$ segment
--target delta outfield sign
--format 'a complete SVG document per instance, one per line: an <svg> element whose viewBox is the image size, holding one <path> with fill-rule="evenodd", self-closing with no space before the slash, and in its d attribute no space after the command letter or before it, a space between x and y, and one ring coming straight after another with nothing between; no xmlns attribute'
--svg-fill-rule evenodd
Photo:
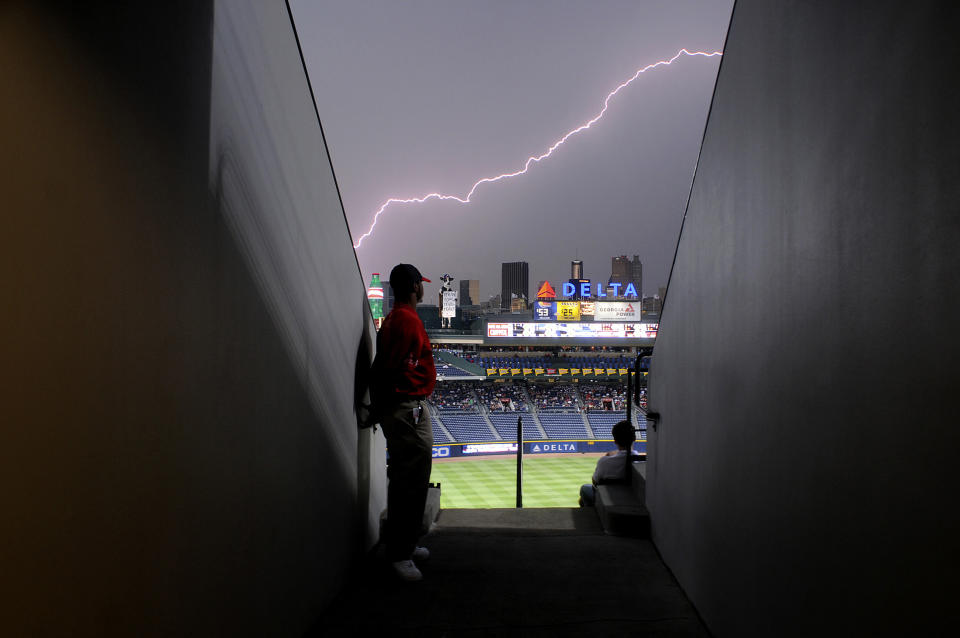
<svg viewBox="0 0 960 638"><path fill-rule="evenodd" d="M589 298L595 295L597 299L607 298L606 289L600 285L593 286L589 280L583 280L576 283L570 282L564 282L561 287L562 297L567 298L577 296L584 298ZM624 287L623 283L616 282L608 284L612 290L611 297L630 298L637 299L639 295L633 283L629 283ZM536 295L538 299L550 299L558 297L549 281L545 281ZM621 288L624 288L623 294L619 293Z"/></svg>

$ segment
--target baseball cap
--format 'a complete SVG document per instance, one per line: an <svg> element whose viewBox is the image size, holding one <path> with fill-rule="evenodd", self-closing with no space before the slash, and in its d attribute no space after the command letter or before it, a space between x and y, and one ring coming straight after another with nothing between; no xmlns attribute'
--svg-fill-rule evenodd
<svg viewBox="0 0 960 638"><path fill-rule="evenodd" d="M415 284L422 281L432 283L430 279L423 277L419 270L411 264L399 264L391 270L389 278L390 284L393 289L402 291L412 289Z"/></svg>

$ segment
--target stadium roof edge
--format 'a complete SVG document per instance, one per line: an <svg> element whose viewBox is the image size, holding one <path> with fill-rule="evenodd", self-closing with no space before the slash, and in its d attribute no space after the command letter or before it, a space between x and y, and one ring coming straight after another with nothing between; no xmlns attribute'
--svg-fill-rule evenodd
<svg viewBox="0 0 960 638"><path fill-rule="evenodd" d="M483 345L485 340L483 335L475 334L462 334L458 335L445 333L436 333L431 330L427 330L428 336L432 344L468 344Z"/></svg>

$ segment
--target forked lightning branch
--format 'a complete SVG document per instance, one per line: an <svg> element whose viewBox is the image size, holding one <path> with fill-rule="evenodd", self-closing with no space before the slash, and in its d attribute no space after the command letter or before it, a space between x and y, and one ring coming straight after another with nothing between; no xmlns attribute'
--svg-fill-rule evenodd
<svg viewBox="0 0 960 638"><path fill-rule="evenodd" d="M549 157L570 138L589 129L605 115L611 101L620 91L628 86L648 71L663 66L669 66L682 57L703 57L707 58L721 56L723 52L717 51L711 52L697 51L691 52L684 48L670 58L651 63L639 69L628 79L609 92L603 102L602 109L593 117L565 134L556 141L544 152L527 158L521 169L477 180L465 195L461 196L434 192L419 197L407 198L392 197L386 200L375 213L369 229L359 237L354 245L354 249L359 249L364 239L372 235L381 216L391 207L398 204L421 204L430 200L452 201L461 204L469 204L474 194L481 185L500 181L524 175L534 165Z"/></svg>

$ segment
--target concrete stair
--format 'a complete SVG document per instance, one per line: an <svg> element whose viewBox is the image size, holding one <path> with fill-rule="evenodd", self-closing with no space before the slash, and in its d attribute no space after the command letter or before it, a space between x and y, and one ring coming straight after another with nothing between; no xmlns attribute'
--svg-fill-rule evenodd
<svg viewBox="0 0 960 638"><path fill-rule="evenodd" d="M645 505L645 479L646 461L639 461L632 464L632 481L630 485L615 484L598 486L596 493L595 508L605 533L612 535L649 538L650 530L650 520L649 513Z"/></svg>

